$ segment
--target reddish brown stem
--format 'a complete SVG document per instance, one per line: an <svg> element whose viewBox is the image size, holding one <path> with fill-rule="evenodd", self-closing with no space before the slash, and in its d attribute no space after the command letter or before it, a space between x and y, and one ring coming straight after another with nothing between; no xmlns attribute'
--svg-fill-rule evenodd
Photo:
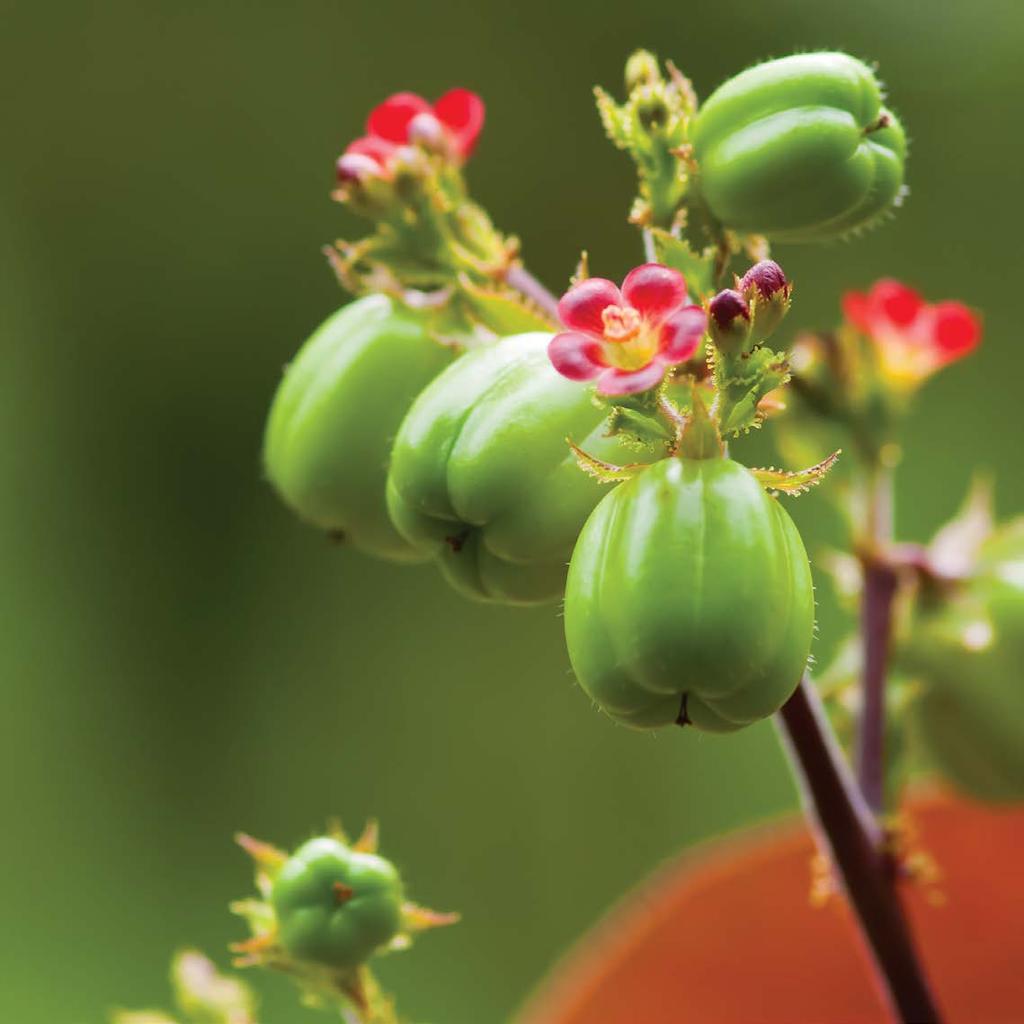
<svg viewBox="0 0 1024 1024"><path fill-rule="evenodd" d="M869 806L876 815L884 810L885 782L886 681L892 625L893 604L898 584L897 574L887 561L892 539L892 485L890 472L878 465L871 473L867 485L862 562L864 579L861 601L861 629L862 667L860 716L856 745L856 763L860 788Z"/></svg>
<svg viewBox="0 0 1024 1024"><path fill-rule="evenodd" d="M521 264L512 264L505 276L506 284L518 291L552 318L555 324L559 323L558 300L550 291Z"/></svg>
<svg viewBox="0 0 1024 1024"><path fill-rule="evenodd" d="M909 1024L940 1024L940 1014L917 956L892 878L892 866L878 822L854 780L834 738L813 682L805 675L795 693L779 712L778 723L801 794L806 814L816 828L820 845L829 854L860 928L861 938L875 969L876 978L896 1020Z"/></svg>

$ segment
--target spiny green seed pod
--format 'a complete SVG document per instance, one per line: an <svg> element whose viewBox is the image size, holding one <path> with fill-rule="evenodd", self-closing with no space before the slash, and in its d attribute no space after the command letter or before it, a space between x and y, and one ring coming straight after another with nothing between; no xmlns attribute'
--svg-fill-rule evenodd
<svg viewBox="0 0 1024 1024"><path fill-rule="evenodd" d="M874 223L892 209L902 195L906 146L904 131L893 113L882 106L881 88L871 68L843 52L821 52L795 55L750 67L719 87L702 106L693 123L690 136L699 170L699 191L716 218L731 229L764 234L776 242L828 241Z"/></svg>
<svg viewBox="0 0 1024 1024"><path fill-rule="evenodd" d="M915 732L930 760L941 773L963 791L979 799L996 802L1024 799L1024 534L1024 520L1000 529L983 545L976 574L937 607L921 607L898 653L900 664L919 678L924 690L913 708Z"/></svg>
<svg viewBox="0 0 1024 1024"><path fill-rule="evenodd" d="M283 865L273 884L271 900L278 923L281 947L296 960L316 963L336 968L351 968L363 963L398 934L402 925L403 887L396 869L390 862L374 854L353 850L338 839L322 836L306 842Z"/></svg>
<svg viewBox="0 0 1024 1024"><path fill-rule="evenodd" d="M547 352L550 335L538 333L508 337L491 347L466 354L421 393L401 426L393 448L388 485L388 506L398 531L423 555L436 557L443 574L456 589L473 599L512 604L535 604L557 599L562 595L568 558L581 526L604 493L604 487L581 471L567 444L568 437L595 457L617 463L636 462L644 457L615 437L606 437L607 410L595 406L588 386L564 378L552 368Z"/></svg>
<svg viewBox="0 0 1024 1024"><path fill-rule="evenodd" d="M286 371L271 407L264 440L265 473L284 501L304 519L332 533L340 533L359 550L393 561L416 561L422 557L396 533L388 518L384 495L389 449L399 424L415 395L453 359L454 352L430 339L419 316L384 295L359 299L334 314L310 337Z"/></svg>
<svg viewBox="0 0 1024 1024"><path fill-rule="evenodd" d="M611 717L639 729L686 721L702 731L734 731L776 712L794 691L806 666L815 619L810 567L801 539L788 514L745 467L725 458L690 460L671 458L656 463L605 496L586 523L573 554L566 588L565 627L570 659L581 686Z"/></svg>

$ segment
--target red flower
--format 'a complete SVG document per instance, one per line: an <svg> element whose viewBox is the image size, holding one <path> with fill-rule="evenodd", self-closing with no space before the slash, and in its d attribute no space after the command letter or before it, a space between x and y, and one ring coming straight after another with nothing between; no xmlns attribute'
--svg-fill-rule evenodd
<svg viewBox="0 0 1024 1024"><path fill-rule="evenodd" d="M956 301L945 301L934 304L926 303L920 294L896 280L882 279L875 283L868 293L850 292L843 295L842 308L848 322L874 341L884 368L891 376L911 382L921 380L945 365L970 353L980 342L982 332L979 319L968 307Z"/></svg>
<svg viewBox="0 0 1024 1024"><path fill-rule="evenodd" d="M414 93L404 92L393 95L371 111L366 124L367 134L352 142L338 162L339 180L352 180L374 170L378 173L386 172L391 158L404 145L418 142L430 148L447 150L460 163L471 155L483 126L485 110L482 100L473 92L461 88L450 90L432 105ZM360 160L350 160L355 155Z"/></svg>
<svg viewBox="0 0 1024 1024"><path fill-rule="evenodd" d="M668 367L684 362L695 354L706 328L706 314L700 306L689 304L685 281L681 272L653 262L633 269L626 277L620 290L612 281L592 277L572 287L559 301L559 316L567 331L556 335L549 344L548 355L557 372L570 379L580 381L597 380L597 390L604 395L625 395L647 390L660 384Z"/></svg>

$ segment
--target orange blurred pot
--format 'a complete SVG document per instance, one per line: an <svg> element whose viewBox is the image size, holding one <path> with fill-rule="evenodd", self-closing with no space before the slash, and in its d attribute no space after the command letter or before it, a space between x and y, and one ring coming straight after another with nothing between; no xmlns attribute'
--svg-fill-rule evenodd
<svg viewBox="0 0 1024 1024"><path fill-rule="evenodd" d="M881 1024L890 1020L874 988L865 955L843 899L835 896L820 910L810 905L810 863L815 850L809 831L797 822L710 844L666 867L610 914L555 970L517 1020L517 1024ZM927 852L937 861L942 877L929 887L906 884L905 902L916 940L948 1024L1021 1024L1024 1020L1024 807L993 809L943 795L916 798L907 809L916 848Z"/></svg>

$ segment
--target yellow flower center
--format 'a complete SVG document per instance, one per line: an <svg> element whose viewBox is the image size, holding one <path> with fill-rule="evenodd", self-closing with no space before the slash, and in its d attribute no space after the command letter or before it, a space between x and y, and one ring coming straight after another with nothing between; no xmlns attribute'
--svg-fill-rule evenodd
<svg viewBox="0 0 1024 1024"><path fill-rule="evenodd" d="M638 311L631 307L610 305L602 311L604 343L602 347L607 363L621 369L630 371L642 368L649 364L659 348L658 332L649 329Z"/></svg>

